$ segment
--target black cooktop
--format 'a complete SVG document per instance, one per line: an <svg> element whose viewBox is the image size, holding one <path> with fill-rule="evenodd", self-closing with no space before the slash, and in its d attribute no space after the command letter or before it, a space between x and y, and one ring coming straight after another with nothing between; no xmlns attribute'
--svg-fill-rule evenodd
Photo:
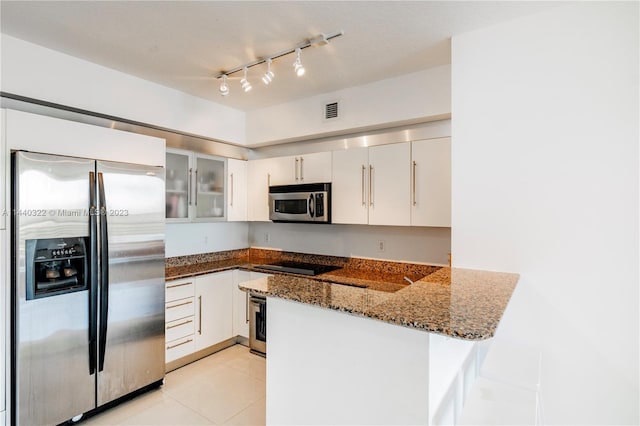
<svg viewBox="0 0 640 426"><path fill-rule="evenodd" d="M255 269L260 269L272 271L298 274L305 275L317 275L338 269L340 269L340 266L324 265L310 263L286 261L270 264L254 265Z"/></svg>

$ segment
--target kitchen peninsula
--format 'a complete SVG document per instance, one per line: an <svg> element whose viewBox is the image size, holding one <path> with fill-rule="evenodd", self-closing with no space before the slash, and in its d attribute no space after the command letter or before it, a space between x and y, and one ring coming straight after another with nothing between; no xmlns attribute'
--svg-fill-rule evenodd
<svg viewBox="0 0 640 426"><path fill-rule="evenodd" d="M317 424L455 424L470 388L477 374L479 355L475 342L492 337L517 281L518 275L458 269L442 268L436 272L399 290L391 292L282 275L259 279L240 286L242 290L266 295L268 308L267 424L300 424L311 419Z"/></svg>
<svg viewBox="0 0 640 426"><path fill-rule="evenodd" d="M191 264L168 263L167 277L181 277L235 268L258 270L257 266L282 259L333 264L341 268L311 278L298 275L277 274L239 284L241 290L266 296L268 308L267 332L268 340L267 373L267 424L298 424L302 423L333 424L359 423L376 424L435 424L454 423L475 378L482 352L478 348L478 343L493 336L518 280L519 275L414 264L251 249L217 254L209 258L204 255ZM414 281L411 285L404 277Z"/></svg>

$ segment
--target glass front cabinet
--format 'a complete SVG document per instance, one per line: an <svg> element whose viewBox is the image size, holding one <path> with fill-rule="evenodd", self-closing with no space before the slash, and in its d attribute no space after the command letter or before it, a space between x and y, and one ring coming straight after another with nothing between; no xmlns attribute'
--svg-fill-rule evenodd
<svg viewBox="0 0 640 426"><path fill-rule="evenodd" d="M225 220L227 215L226 206L226 158L201 154L193 152L168 148L166 154L166 222L209 221Z"/></svg>

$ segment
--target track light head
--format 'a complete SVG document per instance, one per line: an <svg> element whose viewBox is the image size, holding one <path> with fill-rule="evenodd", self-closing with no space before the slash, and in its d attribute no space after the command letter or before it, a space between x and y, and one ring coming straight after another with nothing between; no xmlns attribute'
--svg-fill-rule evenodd
<svg viewBox="0 0 640 426"><path fill-rule="evenodd" d="M244 67L244 76L242 80L240 81L242 89L246 92L250 91L252 89L252 85L251 84L247 79L247 67Z"/></svg>
<svg viewBox="0 0 640 426"><path fill-rule="evenodd" d="M267 66L267 72L263 75L262 80L266 86L267 85L270 84L273 78L274 78L274 74L271 70L271 67L272 59L270 58L266 60Z"/></svg>
<svg viewBox="0 0 640 426"><path fill-rule="evenodd" d="M222 78L222 82L219 88L219 91L222 96L227 96L229 93L229 88L227 82L227 75L223 75Z"/></svg>
<svg viewBox="0 0 640 426"><path fill-rule="evenodd" d="M296 48L296 59L293 65L294 66L294 70L297 76L300 77L304 75L305 73L305 69L301 62L301 50L300 48Z"/></svg>

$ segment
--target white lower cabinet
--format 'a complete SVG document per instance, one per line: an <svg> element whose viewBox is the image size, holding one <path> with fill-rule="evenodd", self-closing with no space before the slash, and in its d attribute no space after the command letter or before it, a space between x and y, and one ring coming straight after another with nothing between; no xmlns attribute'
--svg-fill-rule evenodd
<svg viewBox="0 0 640 426"><path fill-rule="evenodd" d="M165 335L166 347L165 362L171 362L229 339L235 336L232 329L233 317L233 297L234 271L231 270L166 282L165 317Z"/></svg>
<svg viewBox="0 0 640 426"><path fill-rule="evenodd" d="M194 318L194 302L195 278L185 279L166 282L165 293L165 362L170 362L194 352L194 332L193 328ZM189 328L183 326L184 323L193 325Z"/></svg>
<svg viewBox="0 0 640 426"><path fill-rule="evenodd" d="M249 294L239 289L239 284L250 280L250 271L235 270L233 296L233 306L234 310L233 315L233 333L237 336L249 339Z"/></svg>
<svg viewBox="0 0 640 426"><path fill-rule="evenodd" d="M165 362L167 363L178 359L191 354L195 351L195 344L192 335L171 341L166 343L166 347Z"/></svg>
<svg viewBox="0 0 640 426"><path fill-rule="evenodd" d="M195 299L196 303L195 346L196 351L201 350L232 337L232 299L233 270L216 273L196 277Z"/></svg>

